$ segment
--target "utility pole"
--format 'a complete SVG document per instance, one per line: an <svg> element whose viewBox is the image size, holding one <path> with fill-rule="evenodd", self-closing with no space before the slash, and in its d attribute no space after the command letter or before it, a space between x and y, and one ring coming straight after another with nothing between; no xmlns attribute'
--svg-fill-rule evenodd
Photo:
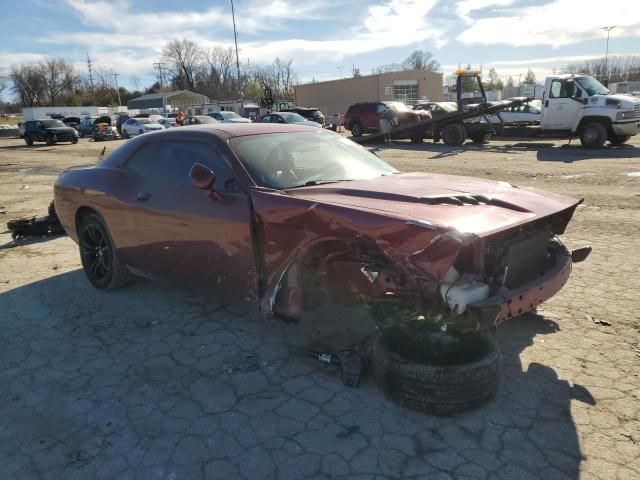
<svg viewBox="0 0 640 480"><path fill-rule="evenodd" d="M116 88L118 99L118 106L121 106L121 99L118 84L118 82L117 77L121 74L116 73L112 73L113 78L114 77Z"/></svg>
<svg viewBox="0 0 640 480"><path fill-rule="evenodd" d="M89 75L90 85L92 95L95 103L95 93L92 75L92 64L88 51L87 53L87 63Z"/></svg>
<svg viewBox="0 0 640 480"><path fill-rule="evenodd" d="M158 70L158 76L160 88L160 91L163 92L164 90L163 69L167 69L166 63L161 63L157 62L159 63L153 63L153 67Z"/></svg>
<svg viewBox="0 0 640 480"><path fill-rule="evenodd" d="M241 98L242 96L241 81L239 61L239 57L237 39L237 33L236 29L235 16L233 0L230 0L232 12L232 17L234 33L235 50L236 56L237 75L238 81L238 89L239 87Z"/></svg>
<svg viewBox="0 0 640 480"><path fill-rule="evenodd" d="M605 57L605 74L607 82L607 84L609 79L608 68L608 54L610 31L617 27L615 26L606 26L601 28L607 32L606 50Z"/></svg>

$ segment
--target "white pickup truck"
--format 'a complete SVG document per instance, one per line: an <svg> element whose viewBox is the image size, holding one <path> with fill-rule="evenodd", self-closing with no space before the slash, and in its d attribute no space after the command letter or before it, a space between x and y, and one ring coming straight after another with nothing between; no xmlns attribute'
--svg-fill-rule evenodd
<svg viewBox="0 0 640 480"><path fill-rule="evenodd" d="M631 136L640 133L640 99L623 95L611 95L608 89L590 75L564 75L550 76L545 79L545 84L540 127L545 136L579 136L583 147L588 148L601 148L607 140L614 145L625 143Z"/></svg>

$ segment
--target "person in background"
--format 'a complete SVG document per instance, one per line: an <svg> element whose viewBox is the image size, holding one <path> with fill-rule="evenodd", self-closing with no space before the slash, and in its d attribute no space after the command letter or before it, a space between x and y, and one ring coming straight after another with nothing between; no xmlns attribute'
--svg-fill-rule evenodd
<svg viewBox="0 0 640 480"><path fill-rule="evenodd" d="M380 131L383 135L385 145L391 143L391 131L392 123L394 120L395 115L393 109L387 108L381 115L379 120L380 124Z"/></svg>
<svg viewBox="0 0 640 480"><path fill-rule="evenodd" d="M179 111L176 116L176 127L185 125L184 124L185 116L184 112L180 111Z"/></svg>

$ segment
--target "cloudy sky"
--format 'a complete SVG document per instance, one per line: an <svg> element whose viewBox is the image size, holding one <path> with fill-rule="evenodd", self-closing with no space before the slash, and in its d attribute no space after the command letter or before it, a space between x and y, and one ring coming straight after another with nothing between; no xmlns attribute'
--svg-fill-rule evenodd
<svg viewBox="0 0 640 480"><path fill-rule="evenodd" d="M617 25L611 33L610 54L640 54L640 9L636 0L434 0L235 0L241 63L269 63L276 57L291 59L302 81L323 80L350 74L353 65L365 73L379 65L401 61L414 49L430 50L442 65L443 73L450 74L459 63L498 69L499 74L516 76L531 67L540 77L573 60L604 55L606 35L600 28L606 25ZM205 45L233 45L230 0L23 0L17 1L1 0L11 4L11 9L4 9L0 39L0 69L6 70L11 64L25 62L45 54L64 57L86 70L86 53L90 54L95 67L120 73L120 83L130 87L137 81L142 88L155 80L152 64L159 61L164 43L175 38L188 38Z"/></svg>

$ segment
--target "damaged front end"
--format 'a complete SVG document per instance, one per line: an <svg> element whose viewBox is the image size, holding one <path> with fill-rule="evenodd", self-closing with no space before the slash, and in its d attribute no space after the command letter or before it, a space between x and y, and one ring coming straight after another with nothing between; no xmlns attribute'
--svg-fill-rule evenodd
<svg viewBox="0 0 640 480"><path fill-rule="evenodd" d="M469 330L488 327L532 310L558 292L568 280L573 262L585 260L591 248L570 252L559 239L579 202L574 201L558 211L512 225L503 225L492 230L461 233L459 228L434 225L426 220L402 220L370 212L357 211L334 205L311 203L302 208L300 204L276 220L262 209L258 222L265 251L262 260L262 309L265 314L290 319L297 319L303 310L327 303L400 304L405 308ZM475 205L487 209L505 208L494 200L492 205Z"/></svg>

